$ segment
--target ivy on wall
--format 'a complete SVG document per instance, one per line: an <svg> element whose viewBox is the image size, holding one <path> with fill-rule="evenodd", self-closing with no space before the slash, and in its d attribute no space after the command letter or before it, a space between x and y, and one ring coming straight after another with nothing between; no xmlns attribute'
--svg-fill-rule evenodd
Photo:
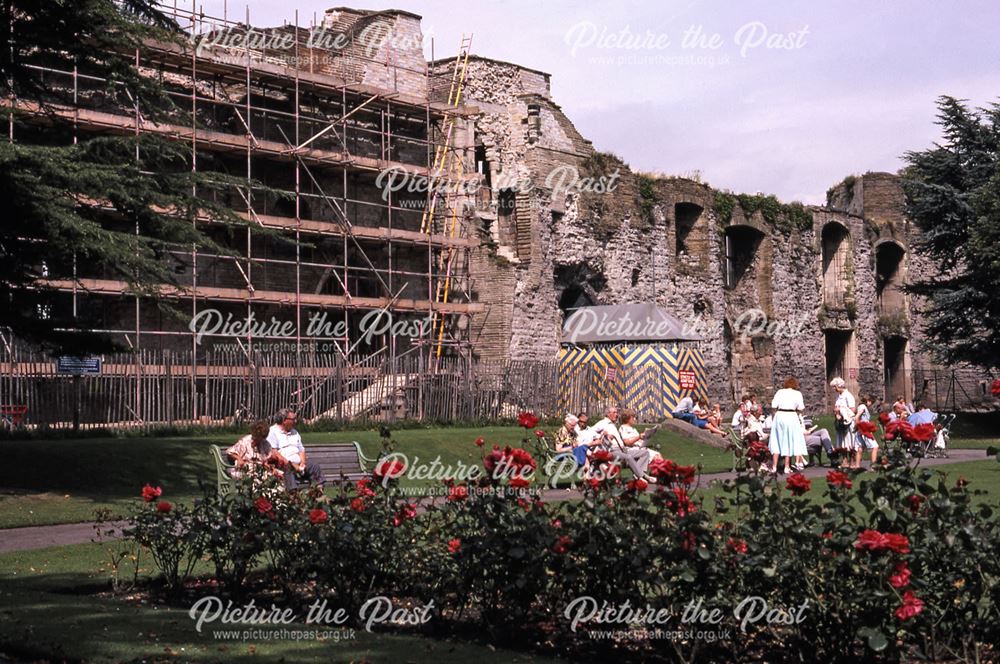
<svg viewBox="0 0 1000 664"><path fill-rule="evenodd" d="M725 225L731 222L737 204L742 210L745 217L749 218L759 211L765 221L780 232L787 235L795 231L807 230L813 226L812 214L800 202L782 203L772 195L733 194L729 192L715 191L713 208L720 224Z"/></svg>

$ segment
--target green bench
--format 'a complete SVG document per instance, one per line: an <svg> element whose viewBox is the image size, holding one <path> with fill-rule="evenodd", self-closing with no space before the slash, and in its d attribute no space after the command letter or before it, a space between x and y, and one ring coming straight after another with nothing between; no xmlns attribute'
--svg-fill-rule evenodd
<svg viewBox="0 0 1000 664"><path fill-rule="evenodd" d="M305 448L307 459L317 462L323 471L328 483L341 482L351 482L371 476L371 470L378 459L365 456L358 442L320 445L310 445ZM229 472L234 468L234 464L225 453L225 448L214 444L209 447L216 467L218 491L220 495L227 495L233 491L235 483Z"/></svg>

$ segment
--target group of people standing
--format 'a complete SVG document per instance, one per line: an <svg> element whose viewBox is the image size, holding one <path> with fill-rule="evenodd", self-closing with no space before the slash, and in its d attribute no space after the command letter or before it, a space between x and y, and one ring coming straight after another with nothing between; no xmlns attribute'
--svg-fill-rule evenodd
<svg viewBox="0 0 1000 664"><path fill-rule="evenodd" d="M835 426L839 448L847 450L848 454L846 468L860 468L864 450L870 451L870 460L872 465L876 464L879 447L875 437L862 435L859 424L863 422L871 422L873 397L865 394L859 402L846 387L845 381L837 376L829 383L838 395L834 405Z"/></svg>

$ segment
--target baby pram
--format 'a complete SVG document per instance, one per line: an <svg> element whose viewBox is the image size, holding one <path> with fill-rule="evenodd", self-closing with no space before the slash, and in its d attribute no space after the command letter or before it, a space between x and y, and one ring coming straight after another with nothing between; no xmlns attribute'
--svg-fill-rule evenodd
<svg viewBox="0 0 1000 664"><path fill-rule="evenodd" d="M922 457L947 457L946 449L951 425L955 419L955 415L948 415L941 418L937 425L933 423L924 423L913 425L903 420L897 420L888 422L885 427L885 441L899 441L902 447L913 456Z"/></svg>

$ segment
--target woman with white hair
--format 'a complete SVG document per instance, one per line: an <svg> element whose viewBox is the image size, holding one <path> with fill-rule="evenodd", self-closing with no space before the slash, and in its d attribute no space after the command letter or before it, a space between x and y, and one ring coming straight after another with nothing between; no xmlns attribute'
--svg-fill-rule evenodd
<svg viewBox="0 0 1000 664"><path fill-rule="evenodd" d="M576 429L578 422L578 417L572 414L567 414L564 420L564 424L554 435L554 441L555 451L557 455L568 454L572 454L577 442L577 433Z"/></svg>
<svg viewBox="0 0 1000 664"><path fill-rule="evenodd" d="M836 420L835 425L837 436L837 447L849 450L849 468L859 468L862 444L857 435L855 425L857 403L855 398L847 388L844 380L836 376L829 384L838 394L834 407L834 412Z"/></svg>

